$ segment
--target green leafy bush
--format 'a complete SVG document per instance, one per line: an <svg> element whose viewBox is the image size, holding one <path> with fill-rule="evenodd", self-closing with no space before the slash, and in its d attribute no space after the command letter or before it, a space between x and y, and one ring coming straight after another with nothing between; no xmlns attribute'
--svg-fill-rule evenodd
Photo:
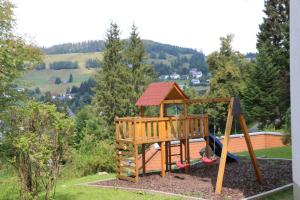
<svg viewBox="0 0 300 200"><path fill-rule="evenodd" d="M95 136L91 135L86 135L81 141L80 146L76 151L74 148L71 158L71 162L66 165L63 171L63 176L68 177L79 177L97 173L101 171L111 172L115 171L115 162L114 145L109 141L105 140L103 141L97 140Z"/></svg>

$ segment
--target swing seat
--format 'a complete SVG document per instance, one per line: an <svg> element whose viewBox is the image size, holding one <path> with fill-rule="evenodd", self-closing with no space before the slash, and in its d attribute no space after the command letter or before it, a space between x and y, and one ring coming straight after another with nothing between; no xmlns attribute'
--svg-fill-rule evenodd
<svg viewBox="0 0 300 200"><path fill-rule="evenodd" d="M189 172L189 164L184 164L179 161L176 161L176 167L179 169L184 169L186 174L190 173Z"/></svg>
<svg viewBox="0 0 300 200"><path fill-rule="evenodd" d="M210 159L207 157L202 157L202 159L201 159L204 164L206 165L210 165L216 162L218 160L216 158Z"/></svg>

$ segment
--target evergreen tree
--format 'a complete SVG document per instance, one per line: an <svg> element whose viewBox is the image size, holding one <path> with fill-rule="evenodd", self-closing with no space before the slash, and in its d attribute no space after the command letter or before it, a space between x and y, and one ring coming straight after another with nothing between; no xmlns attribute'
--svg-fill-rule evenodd
<svg viewBox="0 0 300 200"><path fill-rule="evenodd" d="M130 95L132 95L132 91L130 85L130 76L129 69L123 62L123 57L122 53L123 49L123 44L120 39L120 31L118 25L112 22L108 31L107 30L105 45L105 50L103 54L103 62L101 70L97 73L95 81L96 81L95 90L95 94L93 102L96 107L101 114L103 118L110 130L111 135L114 135L114 121L115 117L129 116L133 114L132 109L132 104Z"/></svg>
<svg viewBox="0 0 300 200"><path fill-rule="evenodd" d="M274 67L279 71L275 77L274 73L272 78L280 80L279 89L280 87L280 91L279 98L280 96L279 106L280 118L283 119L287 109L290 107L290 95L289 56L289 0L265 0L265 8L264 12L266 16L260 26L260 31L257 36L258 40L257 44L258 54L263 54L259 57L265 56L269 58L264 58ZM257 70L262 71L266 66L258 64ZM263 90L263 88L259 88L259 90Z"/></svg>
<svg viewBox="0 0 300 200"><path fill-rule="evenodd" d="M267 51L261 48L259 53L257 57L257 64L253 65L249 70L249 76L247 79L247 86L245 90L245 94L243 98L243 101L245 105L246 111L250 118L260 123L261 126L270 125L274 125L275 121L279 116L280 87L280 82L277 78L280 70L273 65L271 57L269 57Z"/></svg>
<svg viewBox="0 0 300 200"><path fill-rule="evenodd" d="M71 74L70 73L69 80L68 82L71 83L73 82L73 75Z"/></svg>
<svg viewBox="0 0 300 200"><path fill-rule="evenodd" d="M152 82L154 78L154 71L153 67L146 62L146 56L144 46L142 41L138 34L136 25L133 25L129 41L125 50L125 59L128 66L131 71L131 84L133 88L132 102L136 102L138 98L148 85L148 84ZM132 105L132 109L137 113L137 109L133 103Z"/></svg>

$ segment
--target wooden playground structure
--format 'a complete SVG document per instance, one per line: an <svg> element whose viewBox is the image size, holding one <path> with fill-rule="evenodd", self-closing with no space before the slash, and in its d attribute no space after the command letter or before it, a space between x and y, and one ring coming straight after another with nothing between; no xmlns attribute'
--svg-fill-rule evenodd
<svg viewBox="0 0 300 200"><path fill-rule="evenodd" d="M116 168L117 174L117 178L132 181L138 181L140 172L138 163L139 153L139 146L142 156L142 174L146 174L145 150L147 144L159 143L161 151L161 176L164 177L166 171L171 171L171 167L177 163L172 162L172 157L176 156L180 158L180 162L183 168L188 169L190 164L189 139L202 138L206 137L206 156L210 157L209 137L208 118L208 114L202 114L192 115L188 114L188 106L192 104L221 103L228 103L228 108L227 119L219 167L215 192L221 193L224 174L228 150L229 136L231 133L233 118L237 118L244 135L255 173L258 182L261 183L262 179L253 149L245 120L240 107L240 102L236 97L227 98L199 99L189 99L175 82L163 82L150 84L146 90L136 103L140 110L140 117L124 117L115 119L116 131L116 142L117 164ZM176 104L183 105L183 116L168 116L166 106ZM159 106L159 117L153 117L145 116L145 107L149 106ZM171 141L179 141L180 147L180 153L176 154L172 154L171 149Z"/></svg>

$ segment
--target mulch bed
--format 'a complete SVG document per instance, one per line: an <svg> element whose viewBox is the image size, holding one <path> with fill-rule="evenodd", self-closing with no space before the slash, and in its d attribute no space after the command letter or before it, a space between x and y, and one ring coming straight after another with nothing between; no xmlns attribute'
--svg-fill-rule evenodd
<svg viewBox="0 0 300 200"><path fill-rule="evenodd" d="M292 182L292 162L288 160L258 160L259 165L264 182L261 186L257 183L253 168L250 160L243 158L240 163L227 163L226 166L223 184L222 194L218 195L214 194L218 170L218 165L206 166L201 165L193 168L190 174L186 174L178 172L166 173L165 177L161 178L159 174L150 174L140 178L138 183L121 180L111 180L94 183L92 185L107 186L126 187L142 189L146 189L167 192L209 199L233 199L233 200L251 196L262 192L274 189Z"/></svg>

